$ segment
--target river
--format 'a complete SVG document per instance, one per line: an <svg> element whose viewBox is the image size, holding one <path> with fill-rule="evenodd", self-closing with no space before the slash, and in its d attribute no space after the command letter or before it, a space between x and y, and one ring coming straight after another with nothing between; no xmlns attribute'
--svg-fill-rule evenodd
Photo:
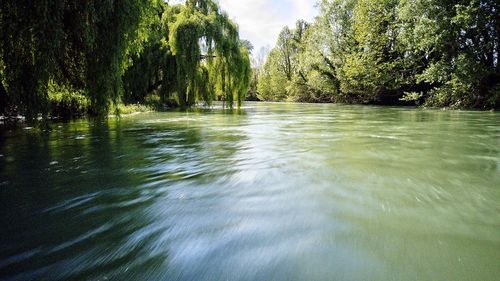
<svg viewBox="0 0 500 281"><path fill-rule="evenodd" d="M500 114L492 112L450 111L412 108L335 105L248 103L239 111L217 109L148 113L96 122L84 120L55 124L49 133L30 128L0 131L0 280L351 280L498 280L500 273Z"/></svg>

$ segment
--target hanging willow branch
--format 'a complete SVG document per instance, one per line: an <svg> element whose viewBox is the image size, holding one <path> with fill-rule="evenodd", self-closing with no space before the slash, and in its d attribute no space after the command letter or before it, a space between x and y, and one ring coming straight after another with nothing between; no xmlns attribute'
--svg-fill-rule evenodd
<svg viewBox="0 0 500 281"><path fill-rule="evenodd" d="M214 1L187 1L186 5L175 5L168 8L166 19L166 28L169 32L168 40L170 49L175 57L177 70L177 92L180 106L190 106L200 99L208 103L215 99L226 100L228 106L233 107L235 99L240 106L248 88L250 73L250 64L247 51L242 48L237 27L219 7ZM205 42L206 54L202 54L200 42Z"/></svg>

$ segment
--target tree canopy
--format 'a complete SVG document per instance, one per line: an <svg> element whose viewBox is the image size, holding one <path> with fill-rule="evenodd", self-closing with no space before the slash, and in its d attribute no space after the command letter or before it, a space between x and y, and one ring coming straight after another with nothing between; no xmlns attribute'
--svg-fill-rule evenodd
<svg viewBox="0 0 500 281"><path fill-rule="evenodd" d="M320 15L311 23L299 20L294 28L284 27L266 61L252 71L249 56L253 49L251 42L240 39L237 26L214 0L188 0L182 4L171 5L161 0L84 1L68 0L41 0L36 3L26 0L4 0L0 6L0 115L24 115L29 121L52 116L87 114L104 117L121 103L151 103L160 107L171 106L189 107L201 102L208 104L215 100L223 101L226 107L240 106L245 96L273 101L336 102L446 106L457 108L498 108L500 104L500 31L499 2L494 0L324 0L319 1Z"/></svg>
<svg viewBox="0 0 500 281"><path fill-rule="evenodd" d="M199 101L211 102L215 98L227 101L229 107L236 101L239 106L246 93L251 73L248 51L249 45L240 40L237 27L213 0L188 0L185 4L170 5L160 0L84 1L69 0L39 1L35 4L25 0L5 0L0 7L0 97L2 114L7 114L9 110L25 115L28 120L34 120L40 115L45 118L54 113L51 103L58 94L64 93L70 100L81 99L88 101L88 113L99 116L106 116L112 106L123 101L142 101L149 95L163 102L171 101L181 106L190 106Z"/></svg>
<svg viewBox="0 0 500 281"><path fill-rule="evenodd" d="M300 20L295 30L284 28L263 69L258 86L260 97L266 100L324 101L393 104L422 104L432 106L446 106L458 108L498 108L500 104L500 66L498 61L500 53L500 22L498 1L485 0L444 1L440 0L323 0L319 3L320 15L302 31ZM302 37L288 35L302 33ZM284 82L287 87L276 87ZM297 40L285 40L292 36Z"/></svg>

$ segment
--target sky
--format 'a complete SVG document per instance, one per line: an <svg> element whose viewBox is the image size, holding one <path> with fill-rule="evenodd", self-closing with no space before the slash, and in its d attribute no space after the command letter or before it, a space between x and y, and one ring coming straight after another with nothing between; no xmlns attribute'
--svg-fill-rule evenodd
<svg viewBox="0 0 500 281"><path fill-rule="evenodd" d="M297 20L302 19L310 22L319 13L315 6L316 0L218 0L222 10L226 11L231 19L238 24L240 31L240 37L250 41L254 46L255 50L259 50L263 46L273 47L281 30L285 26L294 27Z"/></svg>
<svg viewBox="0 0 500 281"><path fill-rule="evenodd" d="M240 38L248 40L254 45L255 53L262 47L273 47L281 30L285 26L294 27L297 20L302 19L308 21L312 21L319 11L315 7L316 0L218 0L222 10L226 11L231 19L238 24L240 32ZM170 3L181 2L185 2L181 0L174 0Z"/></svg>

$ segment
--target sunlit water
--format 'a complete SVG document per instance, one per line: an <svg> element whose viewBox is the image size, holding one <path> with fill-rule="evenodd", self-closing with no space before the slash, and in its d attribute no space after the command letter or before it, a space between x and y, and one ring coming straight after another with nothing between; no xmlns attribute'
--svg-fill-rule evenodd
<svg viewBox="0 0 500 281"><path fill-rule="evenodd" d="M49 134L32 129L2 130L0 137L0 280L11 280L500 280L500 113L452 111L333 105L264 104L249 103L240 111L215 110L140 114L99 123L84 121L56 124Z"/></svg>

